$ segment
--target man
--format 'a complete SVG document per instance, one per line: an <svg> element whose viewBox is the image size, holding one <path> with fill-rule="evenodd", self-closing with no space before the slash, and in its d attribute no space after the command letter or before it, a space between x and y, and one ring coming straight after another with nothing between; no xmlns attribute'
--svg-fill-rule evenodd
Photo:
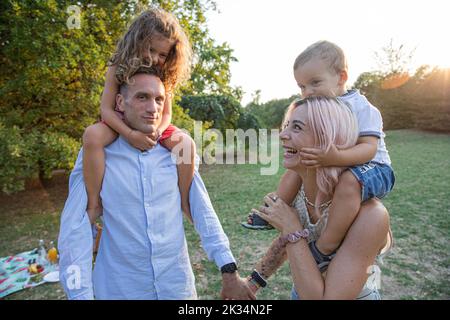
<svg viewBox="0 0 450 320"><path fill-rule="evenodd" d="M60 253L60 274L61 282L69 299L159 299L193 299L197 297L186 244L177 178L176 164L169 151L158 144L151 150L142 152L132 147L123 137L119 138L105 149L106 166L101 195L103 207L103 232L93 272L92 267L92 247L93 237L91 225L86 210L87 199L82 173L82 156L80 152L69 182L69 195L62 214L58 245ZM222 272L223 287L222 298L255 298L236 271L235 260L229 248L229 242L218 220L200 176L196 170L190 191L190 202L193 221L209 259L213 259ZM152 68L140 68L130 80L130 84L122 84L116 100L119 109L124 112L125 121L132 128L150 135L154 134L161 120L165 96L163 83Z"/></svg>

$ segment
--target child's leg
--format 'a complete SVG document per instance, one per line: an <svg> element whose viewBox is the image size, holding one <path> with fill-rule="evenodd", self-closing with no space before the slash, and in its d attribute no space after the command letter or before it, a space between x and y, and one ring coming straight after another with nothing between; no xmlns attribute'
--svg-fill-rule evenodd
<svg viewBox="0 0 450 320"><path fill-rule="evenodd" d="M333 196L332 203L329 209L328 221L325 229L319 238L316 242L316 246L322 254L328 255L334 252L339 247L347 232L357 215L361 206L361 187L358 181L349 169L341 174Z"/></svg>
<svg viewBox="0 0 450 320"><path fill-rule="evenodd" d="M278 186L276 193L286 204L291 205L295 198L298 193L302 183L300 176L296 172L291 170L287 170L283 175Z"/></svg>
<svg viewBox="0 0 450 320"><path fill-rule="evenodd" d="M192 216L190 211L189 194L190 187L194 176L196 147L192 138L188 135L180 130L176 130L169 138L165 139L161 142L162 145L173 152L177 157L178 182L181 198L181 206L183 211L192 224Z"/></svg>
<svg viewBox="0 0 450 320"><path fill-rule="evenodd" d="M105 167L105 159L104 148L111 143L117 138L117 133L103 123L98 123L88 127L83 134L83 173L88 199L87 211L92 224L95 220L102 212L102 206L100 198L100 194Z"/></svg>
<svg viewBox="0 0 450 320"><path fill-rule="evenodd" d="M296 172L291 170L287 170L283 175L279 183L276 193L283 201L289 205L291 205L299 191L302 181L300 177ZM258 230L272 229L272 227L263 219L256 214L252 211L247 217L247 222L241 224L246 228Z"/></svg>

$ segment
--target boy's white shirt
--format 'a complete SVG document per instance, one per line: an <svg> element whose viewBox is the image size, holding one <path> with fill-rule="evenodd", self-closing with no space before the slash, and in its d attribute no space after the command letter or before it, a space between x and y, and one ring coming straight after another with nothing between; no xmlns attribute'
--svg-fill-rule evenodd
<svg viewBox="0 0 450 320"><path fill-rule="evenodd" d="M383 120L380 111L369 102L366 97L360 94L359 90L353 89L338 98L347 103L351 108L357 119L359 130L359 136L374 136L378 138L377 152L375 156L372 160L379 163L391 165L391 161L384 139L385 135L383 131Z"/></svg>

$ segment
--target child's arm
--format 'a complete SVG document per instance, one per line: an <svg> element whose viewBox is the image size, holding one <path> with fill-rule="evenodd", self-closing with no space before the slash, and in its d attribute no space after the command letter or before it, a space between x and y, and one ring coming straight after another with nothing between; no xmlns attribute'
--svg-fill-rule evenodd
<svg viewBox="0 0 450 320"><path fill-rule="evenodd" d="M163 111L162 120L158 128L159 134L161 134L167 129L171 122L172 114L172 93L167 92Z"/></svg>
<svg viewBox="0 0 450 320"><path fill-rule="evenodd" d="M359 138L356 145L348 149L338 150L333 144L327 153L323 149L309 148L302 148L300 154L303 159L302 163L308 167L344 166L351 166L363 164L373 159L377 151L378 142L378 138L374 136L364 136Z"/></svg>
<svg viewBox="0 0 450 320"><path fill-rule="evenodd" d="M302 179L300 178L299 174L292 170L287 169L283 175L279 183L276 193L284 202L290 205L293 202L299 191L302 183Z"/></svg>
<svg viewBox="0 0 450 320"><path fill-rule="evenodd" d="M116 96L119 91L119 86L115 78L116 66L110 66L107 71L106 75L105 86L101 100L101 117L111 128L124 137L135 147L142 150L149 149L155 145L155 142L142 132L134 130L127 126L123 120L116 114L115 110L116 100Z"/></svg>

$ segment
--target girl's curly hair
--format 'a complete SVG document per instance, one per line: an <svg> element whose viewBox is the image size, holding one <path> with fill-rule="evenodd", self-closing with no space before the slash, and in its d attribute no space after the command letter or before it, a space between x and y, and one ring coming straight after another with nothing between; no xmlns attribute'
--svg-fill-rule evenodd
<svg viewBox="0 0 450 320"><path fill-rule="evenodd" d="M116 77L118 83L129 82L130 76L134 74L136 70L143 66L148 67L152 66L150 51L151 39L158 36L163 36L175 42L167 57L161 71L162 75L162 79L167 91L173 91L177 85L190 78L192 55L192 49L187 36L175 16L168 12L158 8L152 8L143 12L133 20L129 28L119 41L115 52L109 61L109 65L117 66Z"/></svg>

